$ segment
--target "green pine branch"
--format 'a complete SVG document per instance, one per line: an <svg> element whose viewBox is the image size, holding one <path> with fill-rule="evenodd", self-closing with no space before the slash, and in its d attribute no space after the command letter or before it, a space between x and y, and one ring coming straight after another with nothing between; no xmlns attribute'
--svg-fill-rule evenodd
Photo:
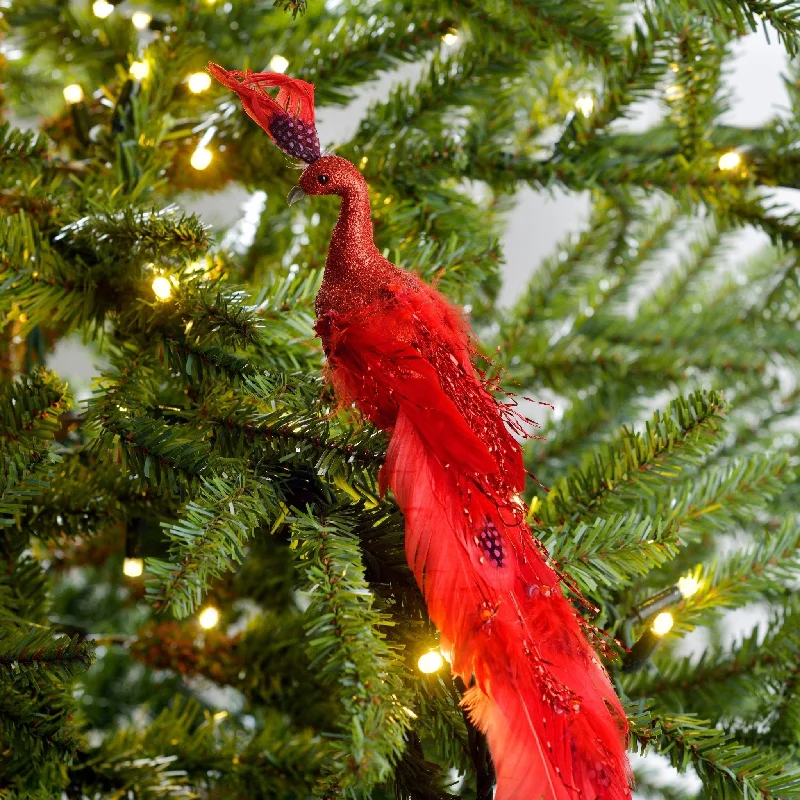
<svg viewBox="0 0 800 800"><path fill-rule="evenodd" d="M679 541L676 537L676 528L661 521L635 515L616 515L601 519L595 519L589 524L580 521L576 523L567 522L558 528L534 528L535 533L559 568L569 576L587 596L596 597L605 589L618 589L630 584L636 579L663 565L677 553Z"/></svg>
<svg viewBox="0 0 800 800"><path fill-rule="evenodd" d="M183 510L176 522L164 525L166 538L170 543L170 561L153 558L147 558L148 573L153 577L147 584L148 597L158 612L170 608L177 618L187 617L199 606L211 582L243 561L245 544L255 531L280 513L278 496L266 481L243 476L227 479L224 474L204 479L198 492Z"/></svg>
<svg viewBox="0 0 800 800"><path fill-rule="evenodd" d="M697 464L716 446L724 402L718 393L698 391L688 397L673 400L665 414L657 412L642 434L624 429L617 441L608 445L605 452L596 452L592 460L575 470L552 487L545 502L537 511L544 525L556 527L596 514L614 493L624 489L628 495L647 497L655 488L675 479L685 467Z"/></svg>
<svg viewBox="0 0 800 800"><path fill-rule="evenodd" d="M741 744L732 736L691 714L676 715L653 711L642 711L632 721L632 732L642 751L651 745L669 757L672 764L682 773L690 764L695 769L709 795L725 800L746 796L787 799L800 796L800 770L787 762L785 755L773 752L767 747L756 748Z"/></svg>
<svg viewBox="0 0 800 800"><path fill-rule="evenodd" d="M66 388L53 374L42 370L8 384L0 390L0 499L0 527L15 525L25 506L44 492L52 475L52 467L59 459L52 445L52 439L60 427L58 416L68 409L71 400Z"/></svg>
<svg viewBox="0 0 800 800"><path fill-rule="evenodd" d="M771 622L764 631L757 627L739 642L729 646L710 647L698 658L677 658L671 653L664 657L656 656L658 672L642 671L628 676L623 682L628 696L657 698L664 707L690 707L716 724L723 717L729 722L735 718L749 722L769 715L777 699L784 695L783 688L787 679L791 679L800 653L800 634L797 627L797 614L793 612Z"/></svg>
<svg viewBox="0 0 800 800"><path fill-rule="evenodd" d="M38 784L37 773L46 774L47 762L68 762L75 754L80 742L76 732L69 720L71 709L70 698L63 692L53 687L47 692L40 693L24 686L24 682L18 679L7 683L0 695L0 741L4 746L4 760L0 768L0 779L5 785L20 781Z"/></svg>
<svg viewBox="0 0 800 800"><path fill-rule="evenodd" d="M51 440L60 427L58 417L68 409L70 402L70 397L65 385L51 371L39 370L28 375L22 376L0 388L0 453L41 447L42 443Z"/></svg>
<svg viewBox="0 0 800 800"><path fill-rule="evenodd" d="M118 211L98 211L91 215L84 216L63 228L56 239L58 250L63 255L91 251L99 241L111 252L124 252L126 259L136 258L143 262L179 258L183 261L201 257L209 247L207 228L196 216L180 212L177 206L169 206L147 210L124 204Z"/></svg>
<svg viewBox="0 0 800 800"><path fill-rule="evenodd" d="M781 0L707 0L691 3L681 0L680 4L691 14L703 16L718 25L725 25L729 32L742 36L756 31L761 27L769 40L770 31L775 30L778 40L791 56L797 52L800 29L800 12L794 3ZM657 6L665 11L674 13L673 3L665 0L658 0Z"/></svg>
<svg viewBox="0 0 800 800"><path fill-rule="evenodd" d="M343 789L348 786L368 786L388 777L405 746L405 734L412 722L411 700L401 681L404 670L397 651L385 642L385 631L390 619L375 607L372 592L365 580L359 545L347 517L327 515L322 522L309 514L295 517L292 527L296 568L304 576L303 585L311 602L307 610L306 638L310 664L328 685L343 707L342 730L328 733L325 771L329 777L331 788Z"/></svg>
<svg viewBox="0 0 800 800"><path fill-rule="evenodd" d="M572 148L590 146L599 134L615 121L626 117L632 105L649 97L662 78L667 68L667 52L664 39L664 22L645 10L643 19L634 25L633 33L627 41L621 44L621 52L608 62L605 72L603 91L589 115L585 117L579 112L574 112L570 122L555 147L555 152L567 155Z"/></svg>
<svg viewBox="0 0 800 800"><path fill-rule="evenodd" d="M29 553L24 553L22 549L28 545L28 539L21 536L11 537L4 531L5 552L0 558L0 621L8 620L16 625L30 624L47 625L47 613L50 609L50 582L39 561Z"/></svg>
<svg viewBox="0 0 800 800"><path fill-rule="evenodd" d="M709 223L691 245L688 255L684 256L678 264L644 301L639 307L638 316L639 320L652 320L669 311L684 300L689 290L695 286L698 281L716 267L716 259L724 254L723 230L719 224Z"/></svg>
<svg viewBox="0 0 800 800"><path fill-rule="evenodd" d="M787 454L770 455L755 454L736 459L727 464L705 465L698 473L679 482L666 486L656 495L651 495L644 500L642 513L661 516L666 524L680 526L682 532L696 539L707 533L731 531L737 523L744 524L758 518L759 511L765 509L795 478L795 472L790 468ZM623 492L615 497L610 507L614 509L630 500Z"/></svg>
<svg viewBox="0 0 800 800"><path fill-rule="evenodd" d="M704 568L697 593L684 601L681 607L673 613L676 630L689 630L696 625L708 623L718 617L724 609L739 608L751 602L767 599L779 601L785 596L789 582L796 577L798 568L798 548L800 544L800 527L793 516L783 520L777 530L765 530L755 545L743 549Z"/></svg>
<svg viewBox="0 0 800 800"><path fill-rule="evenodd" d="M0 681L8 682L11 677L18 686L30 685L41 689L47 686L66 682L87 669L93 661L93 649L91 643L79 637L54 636L52 630L36 627L0 630Z"/></svg>
<svg viewBox="0 0 800 800"><path fill-rule="evenodd" d="M45 135L32 131L21 130L13 127L9 122L2 122L0 126L0 166L5 174L10 175L12 170L17 171L20 167L31 168L40 168L48 162L51 143Z"/></svg>

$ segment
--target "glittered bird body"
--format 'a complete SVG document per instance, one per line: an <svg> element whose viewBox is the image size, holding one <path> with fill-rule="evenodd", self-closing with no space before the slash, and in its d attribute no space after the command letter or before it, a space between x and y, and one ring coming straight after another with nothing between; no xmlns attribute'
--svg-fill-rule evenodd
<svg viewBox="0 0 800 800"><path fill-rule="evenodd" d="M462 700L477 727L486 732L497 778L496 800L619 800L630 797L626 719L606 673L585 636L580 619L562 593L559 577L548 564L547 555L525 522L526 509L519 497L526 481L520 446L508 428L514 425L513 411L497 400L473 369L473 350L464 317L438 291L386 260L373 244L368 188L360 172L346 159L314 154L292 195L338 194L343 202L331 240L323 281L316 302L316 329L326 352L329 376L343 405L355 404L367 419L392 435L380 477L382 490L390 486L405 517L405 552L454 673L470 687ZM259 124L272 128L291 105L292 87L279 75L285 103L276 103L263 89L272 80L269 74L242 79L243 73L225 73L225 81L253 107L261 105ZM307 97L304 83L296 90ZM211 68L218 79L222 68Z"/></svg>

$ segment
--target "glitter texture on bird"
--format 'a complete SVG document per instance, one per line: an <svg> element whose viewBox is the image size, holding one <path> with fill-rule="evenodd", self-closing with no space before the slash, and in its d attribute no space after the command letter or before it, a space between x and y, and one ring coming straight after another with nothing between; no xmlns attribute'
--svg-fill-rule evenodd
<svg viewBox="0 0 800 800"><path fill-rule="evenodd" d="M520 445L512 432L519 423L512 408L495 397L473 366L476 350L464 316L435 289L383 257L374 243L368 187L360 171L345 158L321 154L314 122L314 86L278 73L231 72L211 63L209 73L240 97L244 108L283 152L308 164L289 197L290 204L310 195L339 195L341 211L332 235L323 278L316 300L316 330L326 354L328 376L343 407L354 403L365 417L391 436L380 478L381 493L390 487L405 519L405 552L454 673L469 687L461 700L475 726L486 734L497 779L495 800L614 800L630 797L630 770L625 752L628 738L627 720L608 676L587 637L587 625L561 591L561 580L526 522L526 508L519 498L526 478Z"/></svg>

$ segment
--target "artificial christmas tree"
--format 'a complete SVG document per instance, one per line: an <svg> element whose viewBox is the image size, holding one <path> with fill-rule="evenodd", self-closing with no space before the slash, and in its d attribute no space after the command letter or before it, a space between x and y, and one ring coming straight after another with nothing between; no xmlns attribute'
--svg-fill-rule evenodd
<svg viewBox="0 0 800 800"><path fill-rule="evenodd" d="M799 796L795 577L799 544L794 468L797 362L797 216L775 204L770 189L796 185L797 85L786 77L792 109L756 131L725 126L721 72L732 41L764 22L792 55L800 23L794 4L660 1L644 10L616 3L290 3L242 3L10 3L4 9L3 114L43 114L42 135L2 128L0 476L0 743L0 790L6 797L491 797L496 772L483 736L458 704L469 687L436 658L439 640L404 554L405 519L378 483L388 439L369 422L340 407L324 379L325 358L312 329L315 299L338 201L316 197L314 209L285 203L299 172L225 94L196 77L207 61L285 72L315 84L318 108L345 103L370 78L404 60L426 63L420 79L374 104L339 154L357 166L370 187L377 245L391 261L418 274L464 308L485 349L487 380L513 395L553 400L555 414L533 405L545 428L525 446L531 527L547 548L573 606L609 635L599 646L628 715L632 748L696 774L703 788L674 781L633 760L638 793L653 797ZM592 216L585 230L543 263L512 311L497 310L500 230L514 190L522 184L592 192ZM182 208L190 191L212 193L236 183L258 191L255 236L226 239ZM91 398L75 400L59 374L58 343L82 335L101 365ZM770 623L733 641L725 637L720 612L758 602ZM743 224L764 231L772 241L742 265L722 248ZM663 98L664 120L640 134L619 124L641 98ZM684 650L680 640L694 627L708 634ZM672 264L658 258L691 242Z"/></svg>

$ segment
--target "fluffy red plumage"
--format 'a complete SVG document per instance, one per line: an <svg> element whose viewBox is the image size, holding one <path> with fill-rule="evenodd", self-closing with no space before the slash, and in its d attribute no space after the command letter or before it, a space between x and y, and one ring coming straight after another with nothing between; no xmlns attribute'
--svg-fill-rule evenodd
<svg viewBox="0 0 800 800"><path fill-rule="evenodd" d="M437 291L385 259L374 245L367 185L359 171L343 158L328 156L313 159L299 181L304 194L338 194L342 199L340 216L332 236L324 277L316 302L317 330L328 358L329 375L343 404L355 403L368 420L392 434L380 482L391 487L406 520L406 553L455 674L471 685L463 700L476 726L486 732L497 776L496 800L619 800L630 797L626 719L607 675L583 633L576 611L562 594L558 577L547 563L547 555L525 523L526 508L519 498L525 479L520 446L508 430L514 414L496 400L473 370L469 332L461 315Z"/></svg>

